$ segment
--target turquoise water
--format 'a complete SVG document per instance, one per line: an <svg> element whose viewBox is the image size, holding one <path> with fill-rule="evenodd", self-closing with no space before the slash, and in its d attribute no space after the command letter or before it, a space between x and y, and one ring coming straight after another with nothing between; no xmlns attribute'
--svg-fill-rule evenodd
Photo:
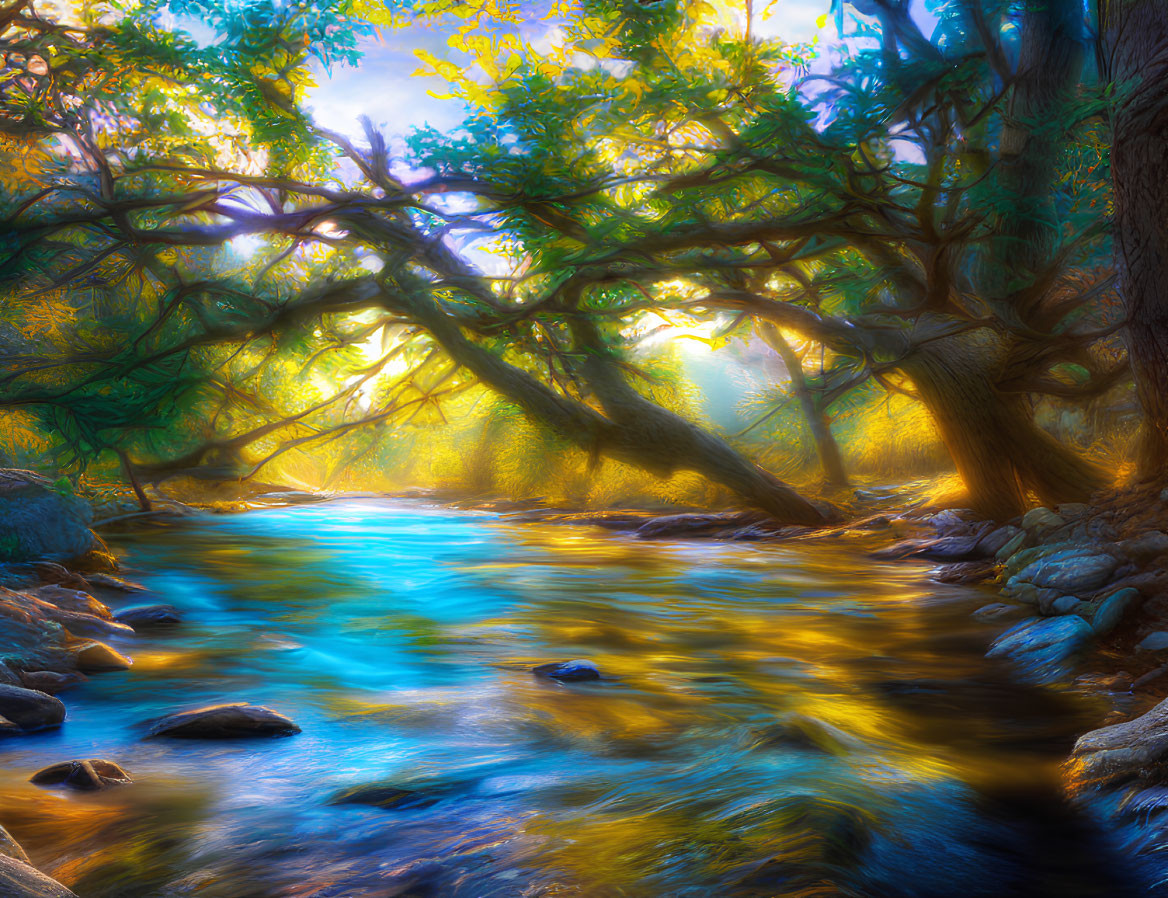
<svg viewBox="0 0 1168 898"><path fill-rule="evenodd" d="M1109 834L1063 806L1055 770L1076 734L1096 723L1100 712L1069 696L1026 688L982 656L994 629L969 617L990 596L981 589L934 584L925 565L870 560L878 535L783 543L644 542L597 528L509 522L507 518L402 501L353 500L187 520L116 535L111 544L152 595L118 602L168 601L186 614L181 628L117 644L136 664L63 694L70 713L64 729L0 745L1 818L41 866L87 898L190 895L223 898L390 896L949 896L1144 895L1137 872L1113 857ZM254 701L291 716L304 731L295 737L255 742L172 742L144 739L147 720L173 710L222 701ZM44 790L26 782L42 765L81 756L113 759L131 772L136 784L94 795ZM536 663L588 657L606 674L598 683L557 684L530 675ZM371 782L413 791L414 798L393 808L331 803L339 792Z"/></svg>

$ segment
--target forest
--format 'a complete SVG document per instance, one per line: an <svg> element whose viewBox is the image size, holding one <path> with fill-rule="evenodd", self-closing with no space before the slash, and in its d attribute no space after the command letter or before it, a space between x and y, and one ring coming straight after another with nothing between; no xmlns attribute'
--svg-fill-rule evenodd
<svg viewBox="0 0 1168 898"><path fill-rule="evenodd" d="M1168 895L1168 0L133 0L0 0L0 895L16 898L369 898L1117 896Z"/></svg>

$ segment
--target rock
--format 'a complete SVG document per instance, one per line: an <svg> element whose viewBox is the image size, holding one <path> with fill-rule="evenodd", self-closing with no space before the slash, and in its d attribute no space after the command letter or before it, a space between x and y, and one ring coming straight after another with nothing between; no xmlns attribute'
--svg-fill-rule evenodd
<svg viewBox="0 0 1168 898"><path fill-rule="evenodd" d="M1069 672L1070 663L1092 640L1093 632L1090 626L1079 616L1062 616L1047 618L1033 618L1022 621L1008 630L994 642L987 653L987 657L1010 659L1028 681L1038 683L1049 683L1062 678Z"/></svg>
<svg viewBox="0 0 1168 898"><path fill-rule="evenodd" d="M30 865L14 858L4 856L0 856L0 894L7 898L78 898L75 894L56 881L44 875Z"/></svg>
<svg viewBox="0 0 1168 898"><path fill-rule="evenodd" d="M970 525L976 518L976 513L970 509L946 509L923 519L925 523L930 524L935 528L939 536L943 537L958 534L965 534L968 530Z"/></svg>
<svg viewBox="0 0 1168 898"><path fill-rule="evenodd" d="M18 726L25 732L30 732L59 726L65 718L65 707L57 698L40 691L15 686L1 685L0 690L0 715Z"/></svg>
<svg viewBox="0 0 1168 898"><path fill-rule="evenodd" d="M19 686L25 685L22 680L23 675L16 672L4 664L0 663L0 684Z"/></svg>
<svg viewBox="0 0 1168 898"><path fill-rule="evenodd" d="M990 531L982 536L977 546L977 554L986 557L991 557L995 556L1016 537L1020 535L1025 539L1025 533L1020 528L1009 525L1005 525Z"/></svg>
<svg viewBox="0 0 1168 898"><path fill-rule="evenodd" d="M1080 782L1098 785L1136 779L1163 778L1162 766L1168 755L1168 698L1138 718L1089 732L1078 739L1071 754L1070 767L1073 778Z"/></svg>
<svg viewBox="0 0 1168 898"><path fill-rule="evenodd" d="M601 677L595 664L587 660L579 659L565 662L549 663L535 667L532 672L537 676L565 681L576 681L595 680Z"/></svg>
<svg viewBox="0 0 1168 898"><path fill-rule="evenodd" d="M166 604L135 606L120 610L115 617L115 621L129 626L136 630L141 629L161 628L173 626L181 622L182 618L180 613L174 606Z"/></svg>
<svg viewBox="0 0 1168 898"><path fill-rule="evenodd" d="M991 603L980 608L973 612L973 616L982 620L1006 620L1022 616L1028 613L1027 610L1017 605L1006 603Z"/></svg>
<svg viewBox="0 0 1168 898"><path fill-rule="evenodd" d="M203 739L222 739L281 736L300 733L301 729L288 718L268 708L244 703L211 706L177 713L156 721L150 729L150 736L161 737Z"/></svg>
<svg viewBox="0 0 1168 898"><path fill-rule="evenodd" d="M1056 506L1057 515L1065 519L1078 518L1083 516L1091 510L1090 506L1084 503L1066 503Z"/></svg>
<svg viewBox="0 0 1168 898"><path fill-rule="evenodd" d="M1160 492L1159 496L1160 502L1168 502L1168 489L1165 489Z"/></svg>
<svg viewBox="0 0 1168 898"><path fill-rule="evenodd" d="M1131 609L1139 604L1141 595L1139 591L1131 587L1121 589L1104 599L1096 608L1091 618L1091 623L1094 630L1100 636L1106 635L1114 631Z"/></svg>
<svg viewBox="0 0 1168 898"><path fill-rule="evenodd" d="M1118 566L1117 558L1093 548L1074 547L1057 551L1039 558L1022 568L1011 580L1028 582L1040 588L1056 589L1063 593L1082 594L1091 592L1106 584Z"/></svg>
<svg viewBox="0 0 1168 898"><path fill-rule="evenodd" d="M25 733L19 726L6 718L0 715L0 736L13 736Z"/></svg>
<svg viewBox="0 0 1168 898"><path fill-rule="evenodd" d="M30 689L54 695L75 685L86 682L88 678L78 672L36 671L21 672L20 678L24 687Z"/></svg>
<svg viewBox="0 0 1168 898"><path fill-rule="evenodd" d="M1137 646L1137 651L1148 652L1161 652L1168 648L1168 631L1156 631L1145 637ZM4 711L1 706L0 711Z"/></svg>
<svg viewBox="0 0 1168 898"><path fill-rule="evenodd" d="M1117 544L1120 550L1127 556L1138 561L1145 561L1159 556L1168 553L1168 534L1157 530L1147 532L1137 537L1121 541Z"/></svg>
<svg viewBox="0 0 1168 898"><path fill-rule="evenodd" d="M63 610L91 615L109 621L114 620L113 615L108 606L83 590L69 588L59 585L46 585L28 591L28 593Z"/></svg>
<svg viewBox="0 0 1168 898"><path fill-rule="evenodd" d="M95 791L133 782L132 778L125 770L115 763L100 759L76 760L54 764L39 771L30 778L31 782L38 785L63 785L79 791Z"/></svg>
<svg viewBox="0 0 1168 898"><path fill-rule="evenodd" d="M84 644L74 651L74 657L77 668L85 673L128 669L133 665L131 660L104 643L91 641Z"/></svg>
<svg viewBox="0 0 1168 898"><path fill-rule="evenodd" d="M1067 595L1059 598L1052 603L1051 610L1054 615L1063 615L1076 613L1085 604L1078 597Z"/></svg>
<svg viewBox="0 0 1168 898"><path fill-rule="evenodd" d="M1037 507L1028 511L1023 517L1021 523L1022 529L1040 539L1064 526L1067 522L1061 517L1045 507Z"/></svg>
<svg viewBox="0 0 1168 898"><path fill-rule="evenodd" d="M1027 534L1023 531L1019 531L1004 544L995 554L995 560L1000 563L1005 563L1023 548L1027 538Z"/></svg>
<svg viewBox="0 0 1168 898"><path fill-rule="evenodd" d="M442 798L441 793L431 794L386 783L374 783L355 786L339 791L330 798L328 803L333 805L346 804L358 804L390 809L402 809L426 807L434 804Z"/></svg>
<svg viewBox="0 0 1168 898"><path fill-rule="evenodd" d="M985 560L973 560L947 564L937 569L932 575L933 580L943 583L956 583L965 584L982 582L991 578L996 574L996 570L992 562Z"/></svg>
<svg viewBox="0 0 1168 898"><path fill-rule="evenodd" d="M79 558L90 551L96 541L89 527L92 516L89 506L78 498L57 492L46 478L32 472L4 469L0 471L0 561L13 562L40 560L65 561Z"/></svg>
<svg viewBox="0 0 1168 898"><path fill-rule="evenodd" d="M8 857L25 863L29 863L29 859L25 851L4 827L0 826L0 856Z"/></svg>
<svg viewBox="0 0 1168 898"><path fill-rule="evenodd" d="M864 750L866 746L862 741L840 729L819 719L798 713L790 713L779 722L763 730L754 744L754 748L790 748L808 750L839 756L852 752Z"/></svg>
<svg viewBox="0 0 1168 898"><path fill-rule="evenodd" d="M146 587L132 581L102 573L94 573L87 577L90 585L127 593L134 592L146 592Z"/></svg>

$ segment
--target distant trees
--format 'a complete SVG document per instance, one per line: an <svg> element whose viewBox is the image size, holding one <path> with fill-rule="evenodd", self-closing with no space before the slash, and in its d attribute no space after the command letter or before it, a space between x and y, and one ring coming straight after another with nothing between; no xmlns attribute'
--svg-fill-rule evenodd
<svg viewBox="0 0 1168 898"><path fill-rule="evenodd" d="M1084 43L1072 0L1040 0L1021 13L975 0L942 8L936 34L923 35L899 0L863 0L859 30L830 74L807 76L807 49L754 40L708 5L676 0L651 5L589 0L561 24L562 43L540 51L471 17L454 38L462 63L429 59L472 108L464 127L451 135L422 130L398 151L368 122L363 145L316 127L300 109L310 60L352 59L362 18L381 14L328 0L290 6L173 0L129 13L95 9L75 23L42 19L27 0L9 0L0 16L7 79L0 87L0 128L8 154L39 159L25 189L8 196L1 258L12 344L0 370L0 404L38 410L81 455L112 451L144 477L209 463L246 476L240 450L259 446L262 460L397 419L482 384L593 457L613 457L660 475L692 469L785 521L818 524L832 516L745 457L724 438L677 414L632 356L635 326L649 315L717 319L724 334L759 332L784 357L798 394L802 370L783 332L826 346L832 356L819 402L799 394L829 482L847 479L828 424L830 402L871 378L926 404L978 508L1004 518L1023 510L1032 494L1051 502L1085 499L1106 476L1034 423L1034 396L1097 396L1125 375L1092 350L1121 326L1098 299L1109 287L1095 272L1107 254L1097 110L1078 83ZM210 23L220 38L205 48L158 24L163 7ZM48 296L65 328L46 337L21 314ZM503 263L486 271L468 247L487 244ZM483 1L485 22L517 14Z"/></svg>

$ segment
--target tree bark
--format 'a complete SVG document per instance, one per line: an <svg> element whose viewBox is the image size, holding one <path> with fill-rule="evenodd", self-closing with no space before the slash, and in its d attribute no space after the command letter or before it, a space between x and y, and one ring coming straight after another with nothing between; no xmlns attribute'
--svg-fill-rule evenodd
<svg viewBox="0 0 1168 898"><path fill-rule="evenodd" d="M733 490L747 503L786 523L820 525L829 521L829 515L798 494L795 490L748 460L722 440L641 396L628 385L608 354L593 323L582 315L574 321L574 332L586 354L580 373L599 399L604 414L585 404L561 395L526 372L466 337L456 319L446 313L429 297L414 294L386 297L386 306L405 311L430 333L454 361L471 371L485 385L516 403L529 417L583 448L635 465L658 476L668 476L679 470L691 470Z"/></svg>
<svg viewBox="0 0 1168 898"><path fill-rule="evenodd" d="M831 430L827 415L806 383L801 360L784 337L779 329L769 322L759 322L759 332L765 342L779 354L789 375L792 390L798 401L806 423L815 443L822 472L828 487L847 487L848 480L838 445Z"/></svg>
<svg viewBox="0 0 1168 898"><path fill-rule="evenodd" d="M1139 451L1139 476L1160 485L1168 481L1168 87L1168 0L1098 0L1101 72L1114 86L1116 99L1111 108L1113 139L1111 162L1115 194L1115 231L1119 286L1128 320L1126 345L1144 418Z"/></svg>
<svg viewBox="0 0 1168 898"><path fill-rule="evenodd" d="M937 425L946 446L969 491L971 503L977 511L1001 521L1023 513L1031 503L1031 495L1048 504L1084 501L1108 482L1105 473L1057 441L1036 424L1030 399L1022 393L1002 393L994 383L1003 350L999 337L985 330L955 334L920 345L900 365L909 376Z"/></svg>

